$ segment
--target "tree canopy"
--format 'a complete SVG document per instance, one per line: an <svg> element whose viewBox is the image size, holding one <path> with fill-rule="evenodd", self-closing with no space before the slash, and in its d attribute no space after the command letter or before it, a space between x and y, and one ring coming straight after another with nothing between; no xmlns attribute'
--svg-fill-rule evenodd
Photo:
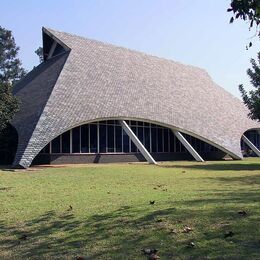
<svg viewBox="0 0 260 260"><path fill-rule="evenodd" d="M35 51L36 55L39 57L39 61L41 64L44 60L43 49L44 48L40 47Z"/></svg>
<svg viewBox="0 0 260 260"><path fill-rule="evenodd" d="M239 85L239 89L243 100L245 104L250 110L249 117L256 120L260 121L260 51L258 54L258 61L251 59L252 68L247 69L247 73L250 79L251 84L253 85L254 89L248 92L244 88L242 84ZM233 12L233 15L230 20L230 23L233 23L235 19L241 19L244 21L248 22L249 30L255 27L256 31L254 36L258 36L260 40L260 33L259 29L260 23L260 0L231 0L230 7L226 10L229 12ZM252 42L249 42L247 48L252 46Z"/></svg>
<svg viewBox="0 0 260 260"><path fill-rule="evenodd" d="M26 72L22 65L20 60L18 56L19 47L17 47L13 36L12 35L11 31L7 30L0 26L0 131L2 131L10 121L19 108L19 103L17 99L12 94L12 86L23 77L25 76Z"/></svg>
<svg viewBox="0 0 260 260"><path fill-rule="evenodd" d="M19 103L17 99L17 98L12 95L12 85L6 82L1 82L0 80L0 131L5 128L5 127L9 121L13 118L14 114L19 110Z"/></svg>
<svg viewBox="0 0 260 260"><path fill-rule="evenodd" d="M250 110L250 115L249 113L250 118L260 121L260 51L258 54L258 62L251 58L251 62L252 68L247 70L247 73L250 78L251 83L255 89L250 91L247 93L244 88L242 84L238 86L242 96L244 102Z"/></svg>
<svg viewBox="0 0 260 260"><path fill-rule="evenodd" d="M233 23L235 19L241 19L245 21L248 21L249 26L249 30L250 30L255 26L256 29L255 36L258 36L260 39L260 33L259 29L260 21L260 0L232 0L230 6L227 10L229 12L233 12L233 15L230 20L230 23ZM249 42L249 47L251 47L253 42Z"/></svg>
<svg viewBox="0 0 260 260"><path fill-rule="evenodd" d="M26 73L25 69L22 66L22 64L18 56L19 47L17 47L13 36L12 37L12 32L0 26L0 81L3 82L8 82L13 84L14 83L24 77Z"/></svg>

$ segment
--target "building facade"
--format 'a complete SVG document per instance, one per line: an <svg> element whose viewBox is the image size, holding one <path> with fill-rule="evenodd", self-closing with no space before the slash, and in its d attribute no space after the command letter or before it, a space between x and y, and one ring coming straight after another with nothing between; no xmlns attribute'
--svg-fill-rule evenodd
<svg viewBox="0 0 260 260"><path fill-rule="evenodd" d="M157 57L65 33L43 28L43 41L44 61L15 86L14 93L21 101L21 109L12 122L18 133L18 147L13 165L26 168L33 163L67 163L145 161L152 163L163 160L192 159L199 161L206 159L220 159L227 154L234 159L242 159L241 137L245 143L242 147L249 145L257 154L257 147L249 140L251 135L258 136L259 123L248 119L248 111L241 101L215 84L204 70Z"/></svg>

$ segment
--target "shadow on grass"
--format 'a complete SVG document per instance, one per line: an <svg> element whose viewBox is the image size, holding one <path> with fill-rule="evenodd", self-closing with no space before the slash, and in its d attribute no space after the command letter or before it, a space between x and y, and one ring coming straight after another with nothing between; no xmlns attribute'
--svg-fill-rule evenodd
<svg viewBox="0 0 260 260"><path fill-rule="evenodd" d="M246 164L232 163L224 162L226 163L207 164L202 163L198 165L199 164L193 165L161 165L158 167L167 168L173 168L178 169L176 168L189 169L207 170L212 171L255 171L260 170L260 160L258 165L258 163L250 163Z"/></svg>
<svg viewBox="0 0 260 260"><path fill-rule="evenodd" d="M255 174L251 176L245 176L237 177L239 176L233 177L223 177L213 178L209 178L207 179L217 180L221 182L226 183L231 182L235 184L236 183L250 185L259 185L260 183L260 174Z"/></svg>
<svg viewBox="0 0 260 260"><path fill-rule="evenodd" d="M66 257L86 256L90 259L136 259L143 258L140 251L143 248L159 248L162 259L170 259L178 257L182 259L220 258L224 259L237 258L256 259L259 254L259 231L256 227L259 223L259 209L249 205L253 199L259 198L259 190L245 192L217 194L214 199L208 198L197 200L174 202L172 207L169 203L162 205L144 206L140 208L122 207L117 210L106 213L93 215L89 217L78 217L71 211L58 214L54 211L49 211L42 215L16 226L8 225L0 221L0 255L4 253L12 258L44 258L51 259ZM248 216L242 217L237 213L241 206L247 206ZM193 226L194 230L189 233L182 233L185 225ZM224 233L233 230L234 236L224 239ZM192 241L196 244L195 248L188 248L187 244ZM28 235L28 239L24 240L18 239L24 234Z"/></svg>

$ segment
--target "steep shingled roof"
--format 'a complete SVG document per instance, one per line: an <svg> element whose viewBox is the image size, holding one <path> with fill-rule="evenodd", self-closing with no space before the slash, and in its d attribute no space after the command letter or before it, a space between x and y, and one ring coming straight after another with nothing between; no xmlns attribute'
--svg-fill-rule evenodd
<svg viewBox="0 0 260 260"><path fill-rule="evenodd" d="M15 163L25 167L29 166L33 159L44 146L58 135L74 127L91 121L108 118L115 118L132 119L152 122L177 129L206 141L227 152L235 158L241 158L240 140L243 133L250 128L260 128L260 124L247 118L248 111L241 101L214 83L207 73L202 69L123 48L73 35L44 28L42 34L47 34L67 46L70 50L59 56L66 57L66 61L50 94L39 117L36 124L28 125L24 116L29 108L25 107L18 113L13 123L18 130L19 136L19 147ZM17 96L22 97L23 102L31 98L30 93L24 94L26 90L30 85L37 93L37 88L44 92L44 81L48 82L56 72L49 65L43 65L48 67L51 73L46 75L40 74L28 85L26 81L21 82L22 88L17 91ZM23 127L28 133L29 139L23 137ZM54 57L42 64L50 62L58 57Z"/></svg>

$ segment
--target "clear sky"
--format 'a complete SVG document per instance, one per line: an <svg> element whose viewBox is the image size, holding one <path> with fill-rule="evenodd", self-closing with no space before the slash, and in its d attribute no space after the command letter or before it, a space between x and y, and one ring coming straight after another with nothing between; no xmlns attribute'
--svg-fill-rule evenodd
<svg viewBox="0 0 260 260"><path fill-rule="evenodd" d="M1 8L0 25L12 31L17 44L20 48L20 57L25 68L29 70L38 63L38 58L34 52L42 44L41 35L41 27L44 26L59 30L133 49L206 69L215 82L230 92L239 97L240 95L237 88L238 84L243 83L249 90L250 84L246 72L247 68L250 67L250 57L256 58L257 53L260 49L260 42L257 38L253 39L254 46L247 51L245 47L250 37L254 35L254 31L248 32L248 26L245 22L235 21L234 24L229 25L230 13L225 12L231 0L105 0L1 0Z"/></svg>

